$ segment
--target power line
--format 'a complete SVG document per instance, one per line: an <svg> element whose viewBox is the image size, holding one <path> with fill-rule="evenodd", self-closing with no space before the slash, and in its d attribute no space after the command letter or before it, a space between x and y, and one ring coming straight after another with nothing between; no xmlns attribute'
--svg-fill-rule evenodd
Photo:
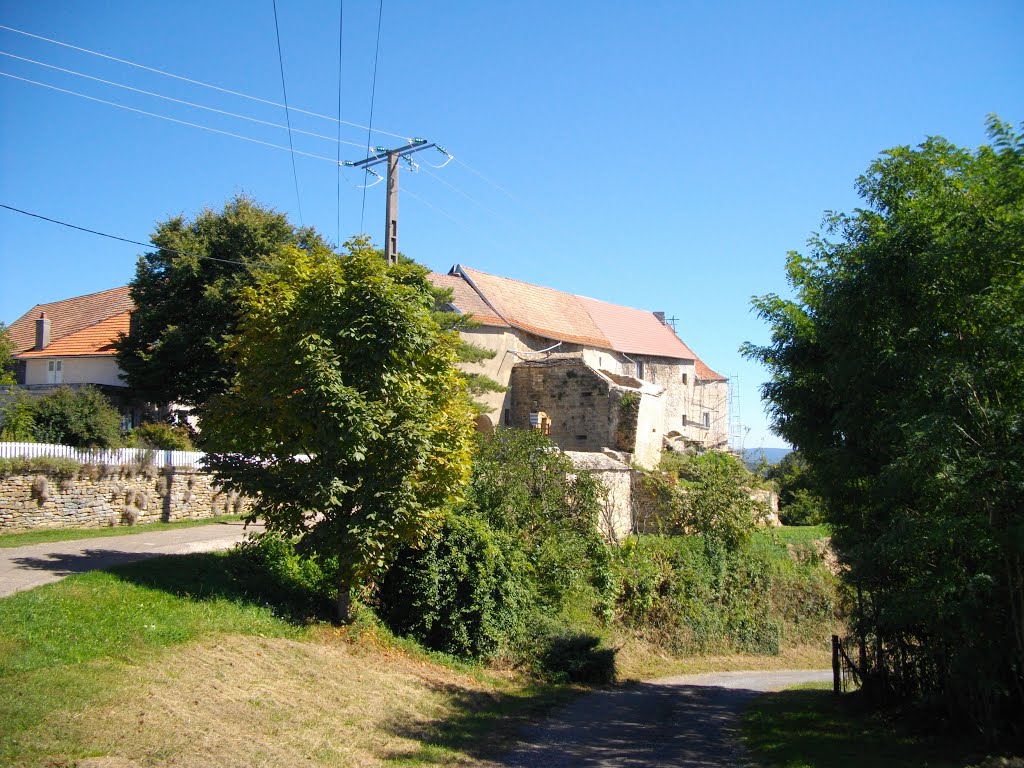
<svg viewBox="0 0 1024 768"><path fill-rule="evenodd" d="M366 151L367 155L371 155L371 138L374 106L377 69L379 56L380 38L382 20L383 0L379 0L378 21L372 82L371 97L369 117L369 123L367 127L367 140ZM364 226L365 206L366 195L364 186L362 198L360 225L360 231L362 231ZM364 172L364 185L366 177Z"/></svg>
<svg viewBox="0 0 1024 768"><path fill-rule="evenodd" d="M146 90L97 77L80 72L12 54L1 50L0 55L91 80L118 88L199 109L259 124L286 130L288 126L282 124L228 111ZM340 123L339 126L339 138L337 138L295 128L290 129L295 133L302 134L332 142L363 148L363 144L340 139Z"/></svg>
<svg viewBox="0 0 1024 768"><path fill-rule="evenodd" d="M300 226L304 226L295 157L291 129L282 53L279 30L277 10L276 9L276 0L272 0L273 6L275 29L284 103L284 107L288 131L289 147L291 154L291 161L297 199L298 210L300 221Z"/></svg>
<svg viewBox="0 0 1024 768"><path fill-rule="evenodd" d="M83 227L4 204L0 204L0 208L6 209L14 212L80 231L119 241L142 246L146 248L156 248L160 250L178 255L187 256L213 261L244 266L250 266L244 262L235 260L228 260L191 252L182 251L157 245L151 242L147 243Z"/></svg>
<svg viewBox="0 0 1024 768"><path fill-rule="evenodd" d="M190 78L113 56L77 46L54 39L45 37L0 24L0 29L5 30L92 55L185 82L276 107L286 106L276 102ZM292 111L335 122L361 129L369 129L364 125L339 119L311 111L293 107ZM410 137L376 128L374 132L409 141Z"/></svg>
<svg viewBox="0 0 1024 768"><path fill-rule="evenodd" d="M0 71L0 75L42 87L140 114L199 129L282 150L303 156L326 161L332 164L336 162L333 158L289 148L289 147L227 131L131 107L37 81Z"/></svg>
<svg viewBox="0 0 1024 768"><path fill-rule="evenodd" d="M424 168L423 172L430 176L440 183L462 196L479 207L486 212L501 220L508 221L507 219L477 200L466 192L439 176Z"/></svg>

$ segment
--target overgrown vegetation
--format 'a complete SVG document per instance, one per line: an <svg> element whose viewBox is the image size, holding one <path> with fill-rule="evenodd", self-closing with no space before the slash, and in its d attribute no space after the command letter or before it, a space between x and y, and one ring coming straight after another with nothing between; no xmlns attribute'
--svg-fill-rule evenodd
<svg viewBox="0 0 1024 768"><path fill-rule="evenodd" d="M13 368L14 364L13 355L15 351L15 346L10 336L8 328L4 323L0 322L0 386L13 386L16 382Z"/></svg>
<svg viewBox="0 0 1024 768"><path fill-rule="evenodd" d="M764 388L777 432L801 450L812 472L855 594L855 630L866 666L862 671L866 690L879 701L914 701L992 740L1024 740L1024 335L1024 135L992 116L987 125L992 145L968 152L936 136L916 148L898 147L885 152L856 183L866 205L850 214L828 214L826 233L809 241L810 255L790 254L787 274L797 298L791 302L771 294L754 301L759 312L772 326L772 344L745 350L768 366L772 379Z"/></svg>
<svg viewBox="0 0 1024 768"><path fill-rule="evenodd" d="M186 425L173 425L162 422L147 422L133 429L128 435L126 441L130 447L145 448L178 451L190 451L195 450L192 431Z"/></svg>
<svg viewBox="0 0 1024 768"><path fill-rule="evenodd" d="M554 679L609 681L614 678L613 658L593 633L613 599L609 551L596 530L599 488L587 473L574 474L571 462L537 431L501 430L480 438L465 502L450 510L440 533L423 547L403 550L384 578L374 599L382 616L396 632L411 635L428 647L454 654L515 663Z"/></svg>
<svg viewBox="0 0 1024 768"><path fill-rule="evenodd" d="M0 413L0 438L10 441L56 443L81 448L110 448L122 445L119 414L106 397L96 388L87 386L74 390L65 385L37 399L20 392L8 401Z"/></svg>
<svg viewBox="0 0 1024 768"><path fill-rule="evenodd" d="M823 649L838 620L836 580L829 568L826 530L805 528L799 536L758 527L751 513L747 473L738 473L732 458L670 458L676 494L672 499L686 509L666 508L664 518L684 522L689 534L632 536L620 547L608 546L596 529L602 490L588 474L580 472L537 431L501 430L480 438L466 499L448 510L439 531L420 546L402 549L384 574L361 594L393 631L446 654L517 667L549 680L607 683L616 677L614 647L632 640L668 655L743 653L775 655L784 649L812 643ZM310 616L328 603L335 560L300 554L285 540L269 539L252 549L265 569L290 575L297 601ZM706 488L697 477L712 480ZM741 512L728 508L734 500Z"/></svg>
<svg viewBox="0 0 1024 768"><path fill-rule="evenodd" d="M825 522L825 500L814 490L812 473L806 460L799 451L792 451L776 464L765 468L763 476L777 484L779 497L779 518L784 525L819 525Z"/></svg>

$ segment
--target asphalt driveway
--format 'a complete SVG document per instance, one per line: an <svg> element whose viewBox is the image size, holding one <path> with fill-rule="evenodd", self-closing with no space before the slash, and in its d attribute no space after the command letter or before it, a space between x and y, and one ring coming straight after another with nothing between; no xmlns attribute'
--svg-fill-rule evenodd
<svg viewBox="0 0 1024 768"><path fill-rule="evenodd" d="M243 539L250 532L262 532L264 527L259 524L246 526L241 522L225 522L190 528L139 533L120 536L30 545L0 550L0 597L6 596L59 580L67 576L168 554L183 554L227 549Z"/></svg>
<svg viewBox="0 0 1024 768"><path fill-rule="evenodd" d="M713 673L675 677L591 694L579 698L547 720L525 731L516 747L492 764L512 768L628 768L733 767L749 765L737 735L742 709L758 694L805 682L832 681L831 670Z"/></svg>

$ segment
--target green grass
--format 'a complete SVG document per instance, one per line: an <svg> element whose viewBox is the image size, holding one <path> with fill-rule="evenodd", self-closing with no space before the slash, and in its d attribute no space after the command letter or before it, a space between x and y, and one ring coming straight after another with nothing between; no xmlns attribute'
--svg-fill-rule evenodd
<svg viewBox="0 0 1024 768"><path fill-rule="evenodd" d="M72 716L116 690L126 668L153 659L163 649L213 632L296 638L307 630L280 617L284 608L260 602L261 585L242 582L231 573L229 553L207 553L193 555L171 556L119 567L111 572L91 572L0 600L0 765L21 764L34 754L30 731L49 715L59 711Z"/></svg>
<svg viewBox="0 0 1024 768"><path fill-rule="evenodd" d="M933 737L929 738L911 733L876 713L865 709L858 694L835 695L829 686L809 685L767 694L757 699L744 715L743 738L757 764L763 768L897 768L960 768L972 762L966 748L951 739Z"/></svg>
<svg viewBox="0 0 1024 768"><path fill-rule="evenodd" d="M819 525L815 526L783 526L766 530L767 535L773 533L782 544L800 544L830 537L830 530L828 525Z"/></svg>
<svg viewBox="0 0 1024 768"><path fill-rule="evenodd" d="M237 522L243 519L240 515L223 515L206 519L148 523L132 526L122 526L80 529L47 529L13 533L0 533L0 548L11 548L35 544L117 536L194 527L227 522Z"/></svg>

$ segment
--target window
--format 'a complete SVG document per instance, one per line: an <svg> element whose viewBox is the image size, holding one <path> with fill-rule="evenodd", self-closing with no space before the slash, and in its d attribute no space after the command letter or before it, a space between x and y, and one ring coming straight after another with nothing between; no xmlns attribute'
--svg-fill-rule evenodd
<svg viewBox="0 0 1024 768"><path fill-rule="evenodd" d="M636 371L636 378L642 380L644 377L644 364L642 360L638 359L635 363Z"/></svg>
<svg viewBox="0 0 1024 768"><path fill-rule="evenodd" d="M504 411L504 425L507 427L511 426L510 409L506 408Z"/></svg>
<svg viewBox="0 0 1024 768"><path fill-rule="evenodd" d="M710 429L711 421L711 416L710 412L704 411L702 418L702 424L705 429Z"/></svg>
<svg viewBox="0 0 1024 768"><path fill-rule="evenodd" d="M61 360L49 360L47 370L47 384L63 384L62 361Z"/></svg>
<svg viewBox="0 0 1024 768"><path fill-rule="evenodd" d="M681 418L681 422L683 427L687 427L687 417L688 416L684 415Z"/></svg>
<svg viewBox="0 0 1024 768"><path fill-rule="evenodd" d="M681 376L681 383L685 385L686 384L688 383L688 374L684 371Z"/></svg>

